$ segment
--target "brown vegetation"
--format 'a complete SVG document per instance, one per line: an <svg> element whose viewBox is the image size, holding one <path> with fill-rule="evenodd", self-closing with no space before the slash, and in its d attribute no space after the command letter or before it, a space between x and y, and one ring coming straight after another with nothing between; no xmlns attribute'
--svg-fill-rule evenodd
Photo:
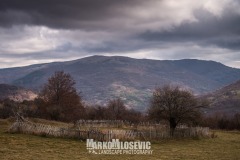
<svg viewBox="0 0 240 160"><path fill-rule="evenodd" d="M153 94L152 100L151 101L151 105L149 109L149 115L151 119L158 121L163 120L168 120L171 131L171 135L173 136L175 128L176 128L178 124L183 123L193 123L199 120L201 114L200 109L204 106L201 104L199 104L198 100L194 96L192 93L186 90L182 90L177 86L178 87L168 86L168 85L161 88L156 88Z"/></svg>
<svg viewBox="0 0 240 160"><path fill-rule="evenodd" d="M107 106L106 107L102 106L89 106L85 108L85 119L96 120L124 120L128 121L132 123L137 123L143 120L144 117L143 117L142 113L139 112L132 109L127 109L123 101L119 98L117 98L109 101Z"/></svg>
<svg viewBox="0 0 240 160"><path fill-rule="evenodd" d="M214 129L233 130L240 130L240 113L237 113L233 116L228 116L222 113L217 113L215 114L210 116L204 117L202 120L202 124L200 125L209 127L211 128Z"/></svg>
<svg viewBox="0 0 240 160"><path fill-rule="evenodd" d="M65 73L62 71L57 71L59 72L55 72L53 76L48 79L48 83L46 83L40 95L40 100L41 111L45 114L50 116L50 119L57 120L70 121L74 121L80 119L83 111L83 106L81 100L81 98L74 87L75 83L73 79L70 75L70 74Z"/></svg>

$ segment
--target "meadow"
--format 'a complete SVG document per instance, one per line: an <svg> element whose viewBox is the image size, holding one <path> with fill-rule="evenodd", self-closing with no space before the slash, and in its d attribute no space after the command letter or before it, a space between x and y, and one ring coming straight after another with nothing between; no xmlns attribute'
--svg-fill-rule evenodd
<svg viewBox="0 0 240 160"><path fill-rule="evenodd" d="M179 139L165 140L157 142L153 142L152 145L153 155L95 155L88 153L86 147L86 143L83 141L72 139L45 137L23 134L17 134L7 133L8 128L12 123L12 121L8 119L5 120L0 120L0 160L9 160L13 159L26 160L32 159L43 160L48 159L73 160L110 159L118 160L123 159L135 159L139 160L148 159L172 159L176 160L181 159L185 160L192 159L200 159L204 160L206 159L213 160L211 159L226 160L236 160L240 159L240 131L212 131L218 136L215 138L183 139ZM49 123L53 124L58 125L58 122L52 122L45 121L45 123Z"/></svg>

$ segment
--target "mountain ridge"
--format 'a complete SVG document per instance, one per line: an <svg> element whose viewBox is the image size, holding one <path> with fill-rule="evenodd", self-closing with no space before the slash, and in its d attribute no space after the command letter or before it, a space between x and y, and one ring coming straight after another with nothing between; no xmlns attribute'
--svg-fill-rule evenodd
<svg viewBox="0 0 240 160"><path fill-rule="evenodd" d="M165 84L179 85L183 87L191 90L196 94L208 93L234 82L240 79L240 69L232 68L215 61L208 61L193 59L171 60L136 59L122 56L101 56L97 55L75 60L63 62L57 62L31 65L23 67L0 69L0 83L8 83L39 91L44 83L46 83L48 78L56 71L63 70L72 75L76 82L76 87L78 91L82 93L83 99L90 104L106 104L109 99L121 97L128 106L142 111L146 109L153 91L156 86L161 86Z"/></svg>

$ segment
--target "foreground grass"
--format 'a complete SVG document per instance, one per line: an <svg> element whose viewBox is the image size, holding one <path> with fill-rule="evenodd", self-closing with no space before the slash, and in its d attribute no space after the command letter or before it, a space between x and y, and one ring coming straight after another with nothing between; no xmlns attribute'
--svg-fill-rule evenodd
<svg viewBox="0 0 240 160"><path fill-rule="evenodd" d="M152 144L153 154L154 155L93 155L88 153L85 146L85 142L83 142L76 140L56 138L41 137L37 136L20 134L10 134L5 132L12 123L8 120L0 120L0 159L3 160L8 159L6 160L17 159L22 160L35 159L39 160L52 159L76 159L80 160L89 159L112 159L116 160L125 159L139 159L137 160L146 159L181 159L185 160L190 159L206 159L231 160L235 160L240 159L240 132L236 132L216 131L218 137L213 139L203 139L195 140L191 139L177 140L171 140L154 143Z"/></svg>

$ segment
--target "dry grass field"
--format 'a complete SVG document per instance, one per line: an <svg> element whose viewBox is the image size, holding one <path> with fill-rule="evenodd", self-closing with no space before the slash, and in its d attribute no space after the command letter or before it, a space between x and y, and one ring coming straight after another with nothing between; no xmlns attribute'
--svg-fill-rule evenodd
<svg viewBox="0 0 240 160"><path fill-rule="evenodd" d="M185 160L190 159L200 159L204 160L207 159L211 160L215 159L222 160L236 160L240 159L240 131L216 131L217 138L191 139L167 140L159 142L152 143L153 154L151 156L147 155L93 155L88 153L86 149L85 142L80 141L71 139L55 138L36 136L32 135L18 134L11 134L6 132L8 128L12 122L9 120L0 120L0 160L9 160L13 159L24 160L28 160L32 159L36 160L57 159L72 160L109 159L119 160L122 159L135 159L139 160L148 159L181 159ZM44 121L45 123L49 123L57 125L63 124L61 123Z"/></svg>

